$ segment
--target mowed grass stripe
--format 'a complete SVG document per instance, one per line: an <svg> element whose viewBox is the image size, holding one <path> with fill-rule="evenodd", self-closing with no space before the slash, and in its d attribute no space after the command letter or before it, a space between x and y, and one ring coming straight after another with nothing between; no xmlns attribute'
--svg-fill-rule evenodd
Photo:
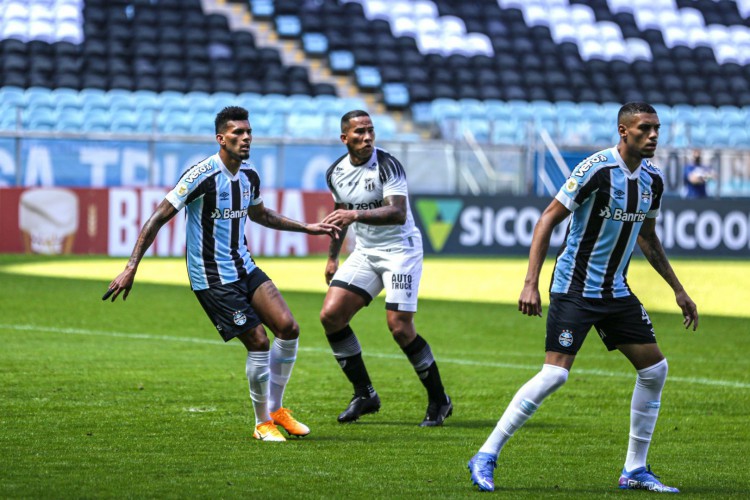
<svg viewBox="0 0 750 500"><path fill-rule="evenodd" d="M522 287L528 263L525 258L458 258L426 257L419 292L420 299L427 299L485 303L516 304ZM704 260L672 259L672 265L685 288L698 306L699 313L732 317L750 317L750 309L736 306L750 302L750 288L744 285L750 282L750 261L730 260ZM124 267L126 259L95 257L53 258L27 262L11 262L0 266L0 273L102 281L108 284ZM255 260L282 291L325 293L326 287L324 279L325 257L279 258L260 257ZM629 266L628 283L649 312L679 313L672 290L643 258L634 258ZM140 265L134 288L146 283L189 286L184 258L145 258ZM543 305L547 304L547 290L555 260L549 259L544 265L540 281Z"/></svg>
<svg viewBox="0 0 750 500"><path fill-rule="evenodd" d="M61 328L37 325L18 325L0 324L0 330L36 332L46 332L58 334L96 336L133 339L134 340L149 340L216 345L224 345L224 341L209 339L160 335L145 333L132 333L71 328ZM440 357L439 362L468 366L475 366L496 368L519 369L533 371L539 371L539 364L526 364L483 361L445 357ZM699 377L682 377L669 375L670 382L676 382L742 389L750 389L750 383ZM632 379L633 375L631 372L614 372L595 369L575 368L574 372L579 374ZM403 354L392 354L367 350L368 357L403 360ZM300 351L318 354L331 355L329 349L299 346Z"/></svg>

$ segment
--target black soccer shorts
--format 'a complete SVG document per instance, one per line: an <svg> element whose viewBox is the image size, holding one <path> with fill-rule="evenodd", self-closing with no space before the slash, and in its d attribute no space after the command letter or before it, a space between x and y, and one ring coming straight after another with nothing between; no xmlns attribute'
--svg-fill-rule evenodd
<svg viewBox="0 0 750 500"><path fill-rule="evenodd" d="M214 286L207 289L194 291L197 298L209 318L225 342L258 326L261 322L260 318L251 305L252 296L259 286L270 279L262 270L256 268L248 275L235 282L223 285Z"/></svg>
<svg viewBox="0 0 750 500"><path fill-rule="evenodd" d="M547 317L547 329L545 345L546 351L551 351L575 355L581 347L591 327L595 327L608 350L612 351L620 344L642 344L657 343L651 321L645 309L636 296L632 294L626 297L601 299L583 297L551 292L549 309Z"/></svg>

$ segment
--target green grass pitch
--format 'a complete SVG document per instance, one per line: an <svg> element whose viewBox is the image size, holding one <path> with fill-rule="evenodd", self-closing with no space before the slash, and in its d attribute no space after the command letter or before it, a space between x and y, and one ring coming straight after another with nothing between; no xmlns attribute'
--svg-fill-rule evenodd
<svg viewBox="0 0 750 500"><path fill-rule="evenodd" d="M128 302L104 303L99 299L126 259L5 256L0 257L0 498L458 498L478 495L470 485L466 462L484 441L517 388L538 370L543 360L544 319L523 317L514 305L526 267L524 259L427 260L417 329L431 344L456 411L443 428L419 429L426 405L425 394L410 365L387 331L382 296L356 317L353 326L360 339L370 374L384 404L380 412L348 426L335 422L350 397L350 388L332 356L317 319L323 296L323 258L257 260L277 282L302 328L300 352L284 401L313 431L308 437L281 443L259 443L252 439L252 413L244 371L245 353L239 342L222 343L187 286L181 259L145 259ZM670 371L649 461L667 484L679 486L687 498L750 498L750 390L749 263L736 261L676 261L672 262L701 311L699 332L685 331L671 291L643 261L632 262L630 281L650 312L661 347L669 359ZM615 488L626 450L633 371L621 354L607 353L595 333L589 336L565 387L549 398L500 455L494 494L504 498L642 498L650 492L623 492Z"/></svg>

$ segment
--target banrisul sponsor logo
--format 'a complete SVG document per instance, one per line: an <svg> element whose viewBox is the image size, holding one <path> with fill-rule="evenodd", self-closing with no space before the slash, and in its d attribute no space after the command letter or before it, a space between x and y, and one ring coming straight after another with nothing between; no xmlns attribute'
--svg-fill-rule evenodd
<svg viewBox="0 0 750 500"><path fill-rule="evenodd" d="M416 201L416 208L423 224L429 240L432 247L435 252L441 252L448 238L463 207L463 202L458 199L443 199L423 198Z"/></svg>

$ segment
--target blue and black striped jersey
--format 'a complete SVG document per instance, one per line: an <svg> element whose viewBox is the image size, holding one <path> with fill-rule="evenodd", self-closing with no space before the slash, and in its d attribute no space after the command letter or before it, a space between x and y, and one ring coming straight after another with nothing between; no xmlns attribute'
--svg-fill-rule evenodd
<svg viewBox="0 0 750 500"><path fill-rule="evenodd" d="M166 199L179 211L186 206L187 226L187 266L192 289L201 290L221 284L232 283L247 275L256 267L248 249L245 234L248 207L260 204L262 200L260 193L260 180L256 171L244 162L234 177L224 165L217 153L187 170L181 177L174 189L166 195Z"/></svg>
<svg viewBox="0 0 750 500"><path fill-rule="evenodd" d="M613 147L593 154L576 166L565 184L556 195L556 199L573 212L565 241L557 257L550 291L594 298L624 297L631 294L626 277L628 267L641 226L646 218L656 218L659 212L664 184L661 171L648 160L644 160L632 174L623 161L617 149Z"/></svg>

